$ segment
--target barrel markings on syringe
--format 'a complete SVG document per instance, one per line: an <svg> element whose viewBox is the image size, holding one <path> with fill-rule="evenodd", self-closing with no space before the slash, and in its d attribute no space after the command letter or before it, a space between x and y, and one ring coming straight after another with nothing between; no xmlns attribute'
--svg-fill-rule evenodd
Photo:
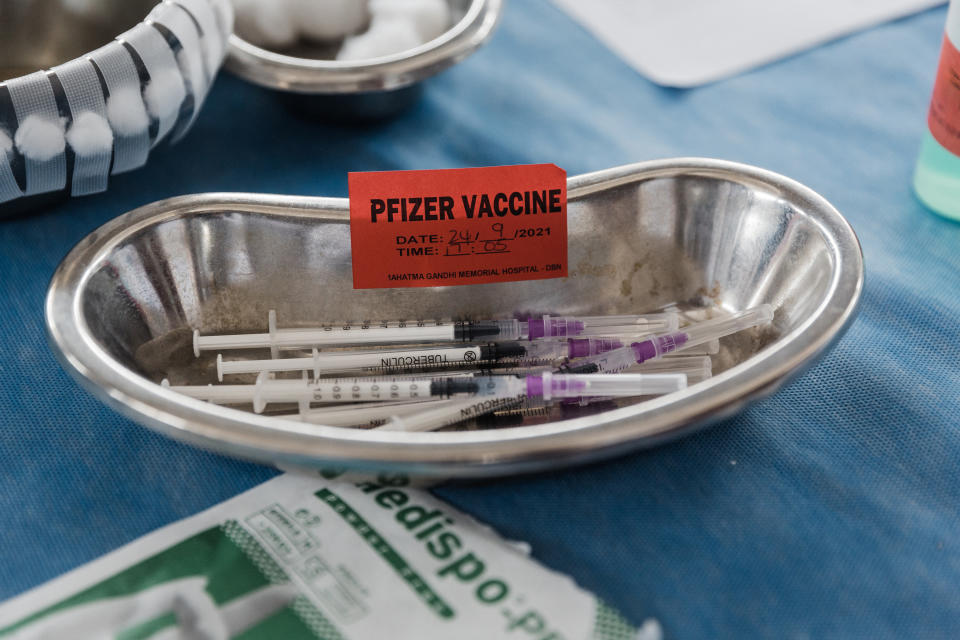
<svg viewBox="0 0 960 640"><path fill-rule="evenodd" d="M420 385L415 382L403 384L395 382L365 382L361 384L353 383L334 383L330 385L322 385L314 386L312 393L313 400L317 402L349 400L411 399L430 396L429 385L426 391L426 395L422 394ZM329 391L329 398L325 395Z"/></svg>

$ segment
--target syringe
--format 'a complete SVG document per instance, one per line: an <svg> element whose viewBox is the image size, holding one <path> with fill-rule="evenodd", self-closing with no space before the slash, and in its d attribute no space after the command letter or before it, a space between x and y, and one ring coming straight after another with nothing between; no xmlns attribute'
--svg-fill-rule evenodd
<svg viewBox="0 0 960 640"><path fill-rule="evenodd" d="M454 401L441 407L433 408L406 416L396 416L378 429L396 431L431 431L498 410L515 407L529 398L541 397L545 400L593 396L608 397L627 397L647 395L661 395L684 389L688 383L684 374L555 375L547 372L537 376L529 376L525 378L503 377L491 379L495 390L492 395Z"/></svg>
<svg viewBox="0 0 960 640"><path fill-rule="evenodd" d="M193 339L194 354L199 358L200 352L266 348L271 350L305 348L336 345L456 342L466 343L484 340L517 340L539 338L561 338L579 335L585 331L626 324L648 332L667 331L676 324L677 317L671 314L624 316L568 317L531 317L524 321L516 319L445 323L411 322L393 322L350 324L313 328L277 329L275 313L270 313L268 321L269 333L261 333L203 336L195 329ZM617 320L615 324L600 324L609 319Z"/></svg>
<svg viewBox="0 0 960 640"><path fill-rule="evenodd" d="M502 342L460 347L439 347L402 349L319 352L315 347L310 357L251 360L224 360L221 353L217 358L217 375L221 382L226 375L268 372L312 371L315 378L331 372L375 372L379 374L416 369L434 369L457 366L469 366L475 363L488 363L506 359L530 361L567 359L585 357L622 347L624 342L614 339L572 339L567 341L553 340L542 340L527 342Z"/></svg>
<svg viewBox="0 0 960 640"><path fill-rule="evenodd" d="M253 404L255 413L262 413L268 403L298 403L304 406L310 403L338 403L413 400L431 397L446 397L462 393L475 394L484 390L485 381L467 377L429 378L398 378L388 379L366 378L324 379L318 381L298 380L272 380L264 373L259 375L256 384L249 385L167 386L172 390L194 398L220 404Z"/></svg>
<svg viewBox="0 0 960 640"><path fill-rule="evenodd" d="M682 349L699 345L751 328L768 324L773 318L773 308L769 305L762 305L726 317L711 320L684 327L682 331L653 337L610 352L578 360L563 368L564 372L579 373L615 373L628 368Z"/></svg>

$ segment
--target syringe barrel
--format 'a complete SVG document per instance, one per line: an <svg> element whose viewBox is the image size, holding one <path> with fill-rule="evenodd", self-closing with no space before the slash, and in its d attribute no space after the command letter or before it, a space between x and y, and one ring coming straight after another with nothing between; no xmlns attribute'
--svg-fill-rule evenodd
<svg viewBox="0 0 960 640"><path fill-rule="evenodd" d="M355 427L369 427L380 426L394 416L403 416L449 405L454 402L461 402L457 399L431 399L423 401L416 401L372 404L361 406L340 407L336 406L310 410L297 416L289 416L290 419L298 419L307 423L330 426Z"/></svg>
<svg viewBox="0 0 960 640"><path fill-rule="evenodd" d="M502 409L514 407L522 403L526 397L507 394L501 395L488 395L455 401L444 406L405 416L396 416L377 430L387 431L423 432L435 430Z"/></svg>
<svg viewBox="0 0 960 640"><path fill-rule="evenodd" d="M464 346L460 347L438 347L373 350L343 351L320 353L317 357L317 366L320 371L369 370L404 370L426 368L434 368L485 359L481 346Z"/></svg>
<svg viewBox="0 0 960 640"><path fill-rule="evenodd" d="M201 336L197 331L194 335L194 350L196 355L204 351L220 351L262 348L274 348L289 349L336 345L404 343L458 341L468 341L474 338L462 338L463 334L471 332L472 323L458 323L454 325L406 325L402 323L396 326L349 325L311 329L283 329L270 333Z"/></svg>
<svg viewBox="0 0 960 640"><path fill-rule="evenodd" d="M334 403L404 401L459 394L493 393L473 377L370 379L361 378L326 380L311 382L304 380L269 380L265 372L259 375L255 385L221 385L169 387L170 389L192 397L220 404L253 404L255 412L260 413L269 403Z"/></svg>
<svg viewBox="0 0 960 640"><path fill-rule="evenodd" d="M480 386L471 378L372 380L360 378L328 381L322 380L294 388L284 385L280 386L271 381L259 381L254 403L255 411L260 412L268 403L297 402L338 403L413 400L431 397L440 397L463 393L476 394Z"/></svg>

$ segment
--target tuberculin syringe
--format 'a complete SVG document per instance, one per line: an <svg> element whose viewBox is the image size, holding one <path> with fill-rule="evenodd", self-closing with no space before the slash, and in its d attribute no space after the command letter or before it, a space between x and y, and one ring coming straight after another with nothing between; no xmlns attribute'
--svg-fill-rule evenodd
<svg viewBox="0 0 960 640"><path fill-rule="evenodd" d="M599 374L583 375L567 374L557 375L547 372L523 378L506 376L492 378L487 382L477 379L481 386L489 389L479 397L458 399L442 406L403 416L398 415L377 429L395 431L431 431L492 412L515 406L528 399L539 398L545 400L596 397L628 397L650 395L663 395L684 389L687 385L687 377L682 374L623 374L611 375Z"/></svg>
<svg viewBox="0 0 960 640"><path fill-rule="evenodd" d="M596 396L603 397L626 397L667 393L686 386L686 376L682 374L654 374L586 375L566 374L556 375L548 371L523 377L513 376L463 377L451 378L407 378L385 379L357 378L313 381L303 380L270 380L264 372L253 385L167 386L172 390L196 398L220 404L252 404L255 412L261 414L270 403L298 403L303 411L311 403L350 403L417 400L433 397L441 398L461 394L507 397L541 398L545 400Z"/></svg>
<svg viewBox="0 0 960 640"><path fill-rule="evenodd" d="M677 327L678 315L669 313L625 316L530 316L526 320L514 319L451 322L395 322L348 324L314 328L277 329L275 313L270 312L267 333L259 333L203 336L195 329L193 337L194 354L198 357L203 351L218 351L269 348L273 350L307 348L338 345L435 343L450 342L468 343L489 340L500 341L572 337L587 333L594 336L601 335L610 327L627 327L639 333L653 333L673 330Z"/></svg>
<svg viewBox="0 0 960 640"><path fill-rule="evenodd" d="M304 407L312 403L340 403L402 401L416 400L434 397L448 397L458 394L475 394L483 392L481 381L471 377L424 378L359 378L325 379L317 381L301 380L272 380L264 373L259 375L255 384L237 385L215 385L173 386L165 384L169 389L196 399L204 400L217 404L253 404L255 413L262 413L268 404L279 403L296 403Z"/></svg>
<svg viewBox="0 0 960 640"><path fill-rule="evenodd" d="M220 353L217 359L217 374L220 381L227 375L273 372L308 371L316 378L334 372L349 372L387 374L404 371L459 366L476 366L508 359L519 361L551 361L586 357L623 347L624 343L618 339L588 338L574 340L540 340L525 342L501 342L467 346L321 352L314 348L310 357L251 360L225 360Z"/></svg>

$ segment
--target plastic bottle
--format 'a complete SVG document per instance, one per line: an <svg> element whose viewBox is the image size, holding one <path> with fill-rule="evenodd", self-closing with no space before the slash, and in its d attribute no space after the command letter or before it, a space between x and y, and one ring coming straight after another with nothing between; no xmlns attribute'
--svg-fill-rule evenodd
<svg viewBox="0 0 960 640"><path fill-rule="evenodd" d="M928 130L924 136L914 178L914 188L921 201L936 212L960 221L960 0L953 0L948 11L946 31L928 117Z"/></svg>

